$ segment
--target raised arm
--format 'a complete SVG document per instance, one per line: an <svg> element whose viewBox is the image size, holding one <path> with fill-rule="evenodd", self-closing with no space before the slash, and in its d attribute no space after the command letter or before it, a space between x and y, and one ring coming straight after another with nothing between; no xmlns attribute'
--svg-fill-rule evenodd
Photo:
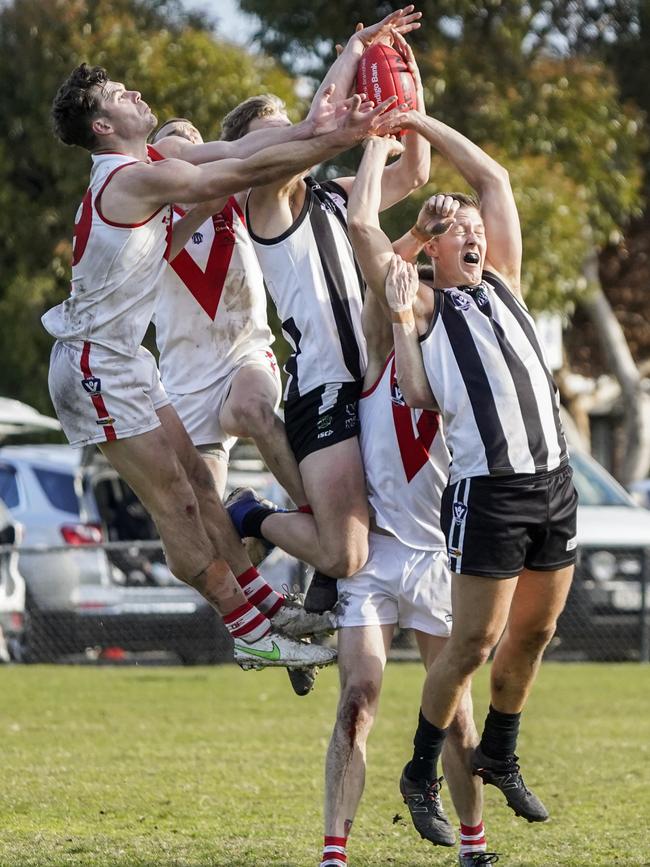
<svg viewBox="0 0 650 867"><path fill-rule="evenodd" d="M485 227L487 246L486 268L493 270L504 277L509 286L516 295L521 296L521 273L522 241L518 213L507 170L476 145L457 131L435 119L416 111L411 111L401 114L395 112L395 124L419 133L452 164L479 195L481 202L481 214Z"/></svg>
<svg viewBox="0 0 650 867"><path fill-rule="evenodd" d="M200 202L236 193L245 188L269 183L288 174L294 174L327 159L356 144L366 136L379 116L388 107L385 103L373 109L367 104L362 104L359 97L352 97L350 108L337 131L305 141L294 142L267 148L244 160L230 159L195 166L185 161L166 159L152 164L138 163L117 173L103 194L102 207L106 217L119 222L138 222L148 218L155 209L170 202Z"/></svg>
<svg viewBox="0 0 650 867"><path fill-rule="evenodd" d="M382 230L379 220L382 176L389 155L402 152L401 144L390 138L370 137L365 145L365 149L359 169L349 194L347 215L350 238L358 261L370 290L385 304L385 281L393 253L391 241Z"/></svg>
<svg viewBox="0 0 650 867"><path fill-rule="evenodd" d="M438 408L427 378L418 336L418 331L413 306L420 290L420 286L416 267L394 254L391 258L386 277L385 295L391 314L395 352L396 375L404 399L409 407L437 410Z"/></svg>

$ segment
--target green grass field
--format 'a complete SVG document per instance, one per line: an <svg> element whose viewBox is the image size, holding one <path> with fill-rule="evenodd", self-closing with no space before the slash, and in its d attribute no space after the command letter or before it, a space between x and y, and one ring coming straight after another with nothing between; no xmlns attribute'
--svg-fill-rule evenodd
<svg viewBox="0 0 650 867"><path fill-rule="evenodd" d="M1 867L68 865L83 867L217 867L315 867L320 855L322 766L337 701L337 671L321 672L315 693L301 700L292 694L284 671L243 673L234 667L195 669L164 668L14 667L0 670L0 811L0 863ZM650 865L650 670L640 665L545 665L525 715L520 745L526 779L551 809L553 819L540 827L515 818L495 789L486 789L486 823L490 848L502 853L501 866L533 867L537 865ZM455 850L438 849L419 839L407 819L393 823L395 815L408 816L396 787L408 751L416 718L422 672L416 664L391 664L387 671L379 720L370 741L367 786L348 852L352 867L455 865ZM477 717L482 720L487 698L487 672L482 672L475 686Z"/></svg>

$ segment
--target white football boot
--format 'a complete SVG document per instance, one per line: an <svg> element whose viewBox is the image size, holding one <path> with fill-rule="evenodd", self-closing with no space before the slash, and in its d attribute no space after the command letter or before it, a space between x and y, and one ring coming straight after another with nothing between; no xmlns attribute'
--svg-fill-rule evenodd
<svg viewBox="0 0 650 867"><path fill-rule="evenodd" d="M254 642L248 643L240 639L235 639L234 646L234 653L235 661L245 670L268 667L309 668L314 666L323 667L330 665L336 660L337 655L335 650L318 645L302 642L280 634L273 629L266 635Z"/></svg>

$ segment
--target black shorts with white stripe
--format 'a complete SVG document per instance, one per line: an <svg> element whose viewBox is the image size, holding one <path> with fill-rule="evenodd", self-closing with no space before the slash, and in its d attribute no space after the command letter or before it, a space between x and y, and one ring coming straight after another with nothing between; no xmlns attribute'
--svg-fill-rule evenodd
<svg viewBox="0 0 650 867"><path fill-rule="evenodd" d="M286 400L284 410L285 426L289 442L298 463L310 454L358 435L359 429L358 405L362 382L335 382L321 386L300 397Z"/></svg>
<svg viewBox="0 0 650 867"><path fill-rule="evenodd" d="M495 578L509 578L518 575L524 568L536 571L551 571L576 563L576 524L577 494L572 481L572 470L567 464L546 473L465 478L447 487L443 493L441 505L441 525L447 541L449 562L451 572Z"/></svg>

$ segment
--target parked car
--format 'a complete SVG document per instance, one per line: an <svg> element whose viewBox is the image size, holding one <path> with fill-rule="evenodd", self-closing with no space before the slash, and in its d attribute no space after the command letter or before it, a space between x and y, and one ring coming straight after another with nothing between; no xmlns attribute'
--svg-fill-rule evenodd
<svg viewBox="0 0 650 867"><path fill-rule="evenodd" d="M646 478L632 483L629 486L629 491L633 498L638 504L647 509L650 509L650 479Z"/></svg>
<svg viewBox="0 0 650 867"><path fill-rule="evenodd" d="M575 577L565 610L558 623L554 652L596 659L619 659L638 658L641 644L642 582L648 582L648 603L650 607L650 513L637 505L630 495L592 457L575 450L571 458L575 484L579 494L578 519L578 560Z"/></svg>
<svg viewBox="0 0 650 867"><path fill-rule="evenodd" d="M18 568L18 555L16 551L0 552L0 662L7 662L20 656L25 624L25 581ZM13 545L21 540L21 527L0 499L0 545Z"/></svg>
<svg viewBox="0 0 650 867"><path fill-rule="evenodd" d="M165 649L173 651L186 663L216 661L230 657L230 639L218 616L196 591L174 578L165 565L162 550L141 553L135 549L107 553L101 549L89 549L85 546L107 540L157 540L155 526L135 497L97 450L91 456L64 445L11 446L0 448L0 496L24 529L23 546L58 546L59 550L22 553L18 562L25 579L27 622L22 645L25 661L48 661L92 647L118 647L134 651Z"/></svg>

